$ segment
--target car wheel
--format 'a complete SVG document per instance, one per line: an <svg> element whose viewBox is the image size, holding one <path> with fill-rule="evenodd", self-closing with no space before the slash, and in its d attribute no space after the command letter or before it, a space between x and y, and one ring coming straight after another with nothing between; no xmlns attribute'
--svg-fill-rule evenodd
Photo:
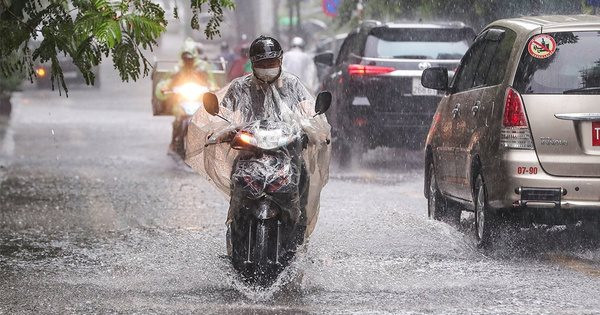
<svg viewBox="0 0 600 315"><path fill-rule="evenodd" d="M338 162L341 169L348 168L354 165L358 165L362 160L364 154L366 153L367 149L365 142L359 139L339 139L336 144L337 146L334 155L335 158Z"/></svg>
<svg viewBox="0 0 600 315"><path fill-rule="evenodd" d="M341 140L343 141L338 141L335 152L336 158L341 168L348 168L352 162L352 158L353 152L351 148L346 142L345 140Z"/></svg>
<svg viewBox="0 0 600 315"><path fill-rule="evenodd" d="M0 115L3 116L10 116L10 115L12 111L12 105L11 101L10 96L6 97L7 96L0 96Z"/></svg>
<svg viewBox="0 0 600 315"><path fill-rule="evenodd" d="M429 181L428 204L428 214L429 218L445 222L452 225L458 226L460 222L461 212L461 208L457 205L451 204L441 193L438 188L433 164L431 164L429 168L430 179Z"/></svg>
<svg viewBox="0 0 600 315"><path fill-rule="evenodd" d="M444 217L446 215L447 205L443 197L439 191L436 180L435 172L432 163L429 169L430 177L429 183L428 202L428 218L441 221Z"/></svg>
<svg viewBox="0 0 600 315"><path fill-rule="evenodd" d="M483 179L481 175L479 175L476 180L475 191L475 237L478 248L489 248L492 244L493 237L494 237L498 228L498 221L494 212L489 207L487 203L487 193Z"/></svg>

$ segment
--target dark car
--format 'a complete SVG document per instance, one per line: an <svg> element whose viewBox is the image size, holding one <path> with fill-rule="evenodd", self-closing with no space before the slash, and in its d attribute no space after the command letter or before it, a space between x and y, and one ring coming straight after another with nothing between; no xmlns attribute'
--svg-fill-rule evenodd
<svg viewBox="0 0 600 315"><path fill-rule="evenodd" d="M59 58L59 63L62 70L64 79L67 86L70 87L77 85L86 85L85 79L76 65L68 58ZM51 71L51 67L50 63L43 63L35 66L34 68L36 75L37 88L47 89L52 87L51 77L50 79ZM99 68L95 67L93 70L95 77L93 87L98 89L100 86ZM55 81L54 84L54 89L58 88L59 83Z"/></svg>
<svg viewBox="0 0 600 315"><path fill-rule="evenodd" d="M57 57L63 73L64 80L68 87L71 87L77 85L85 85L86 83L83 75L77 66L70 57L63 54L58 54ZM52 87L51 76L52 69L49 61L44 63L40 63L34 66L34 70L36 75L36 84L38 88L47 89ZM93 87L98 88L100 85L100 78L99 67L94 67L92 70L95 77ZM31 43L31 49L33 50L38 48L44 38L40 35L38 35L37 39ZM54 88L58 88L59 83L55 81L54 84Z"/></svg>
<svg viewBox="0 0 600 315"><path fill-rule="evenodd" d="M476 35L473 29L462 23L408 24L385 24L375 21L367 21L349 34L344 41L334 64L333 53L329 52L315 56L315 62L321 66L330 66L328 74L324 79L322 88L331 91L334 96L334 103L328 117L333 128L335 142L334 149L341 164L347 164L353 154L361 153L368 149L380 146L418 148L423 146L433 116L441 96L435 90L423 88L420 78L424 69L441 66L449 68L451 75Z"/></svg>
<svg viewBox="0 0 600 315"><path fill-rule="evenodd" d="M346 33L341 33L323 40L318 43L315 48L314 55L316 55L327 52L332 52L335 60L335 58L339 52L339 50L347 35ZM327 67L317 67L317 75L320 82L323 80L328 73Z"/></svg>

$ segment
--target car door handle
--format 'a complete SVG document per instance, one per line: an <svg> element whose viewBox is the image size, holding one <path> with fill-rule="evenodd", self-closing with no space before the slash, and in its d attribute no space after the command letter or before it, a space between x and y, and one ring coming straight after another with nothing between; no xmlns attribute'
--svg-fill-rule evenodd
<svg viewBox="0 0 600 315"><path fill-rule="evenodd" d="M479 110L479 109L481 102L479 101L478 100L472 108L472 115L475 116L476 116Z"/></svg>
<svg viewBox="0 0 600 315"><path fill-rule="evenodd" d="M452 113L453 119L454 119L458 118L460 114L460 104L456 104L453 110L452 109Z"/></svg>

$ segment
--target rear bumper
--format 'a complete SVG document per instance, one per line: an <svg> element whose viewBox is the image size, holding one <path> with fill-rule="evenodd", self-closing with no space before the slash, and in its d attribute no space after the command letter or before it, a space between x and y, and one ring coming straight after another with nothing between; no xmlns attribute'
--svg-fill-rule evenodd
<svg viewBox="0 0 600 315"><path fill-rule="evenodd" d="M586 177L565 177L553 176L546 173L541 166L534 150L508 150L503 154L497 166L484 171L487 184L489 206L495 209L509 209L515 212L529 212L547 214L555 213L559 215L600 215L600 178Z"/></svg>
<svg viewBox="0 0 600 315"><path fill-rule="evenodd" d="M424 143L440 99L438 96L402 96L394 98L387 96L383 91L379 97L359 95L349 96L344 112L345 120L342 124L346 134L355 139L362 140L368 143L370 147L385 146L398 147L417 144L421 147Z"/></svg>

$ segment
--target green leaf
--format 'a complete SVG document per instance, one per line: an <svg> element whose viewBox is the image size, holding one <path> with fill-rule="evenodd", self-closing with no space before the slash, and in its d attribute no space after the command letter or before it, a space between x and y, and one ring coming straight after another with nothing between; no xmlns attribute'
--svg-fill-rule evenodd
<svg viewBox="0 0 600 315"><path fill-rule="evenodd" d="M94 7L99 11L106 10L108 7L109 9L109 4L107 0L94 0L93 3Z"/></svg>
<svg viewBox="0 0 600 315"><path fill-rule="evenodd" d="M115 47L121 40L122 35L120 26L118 22L112 19L105 21L97 27L94 31L94 36L101 42L105 43L111 49Z"/></svg>
<svg viewBox="0 0 600 315"><path fill-rule="evenodd" d="M42 63L49 65L51 70L50 76L53 84L60 91L67 91L58 56L64 55L72 59L88 83L94 83L93 68L101 63L104 57L111 56L115 67L119 72L122 80L135 80L144 75L148 75L151 65L144 55L142 48L152 50L157 40L165 30L166 22L164 10L157 0L12 0L7 8L1 5L6 0L0 0L0 58L0 71L5 77L18 72L26 74L31 82L35 76L34 67ZM203 27L209 38L218 34L218 28L223 19L223 9L232 9L234 4L234 0L185 0L191 9L198 28ZM197 23L203 5L212 18L205 26ZM15 52L23 52L19 58L5 58ZM174 16L179 17L178 10L174 9Z"/></svg>

